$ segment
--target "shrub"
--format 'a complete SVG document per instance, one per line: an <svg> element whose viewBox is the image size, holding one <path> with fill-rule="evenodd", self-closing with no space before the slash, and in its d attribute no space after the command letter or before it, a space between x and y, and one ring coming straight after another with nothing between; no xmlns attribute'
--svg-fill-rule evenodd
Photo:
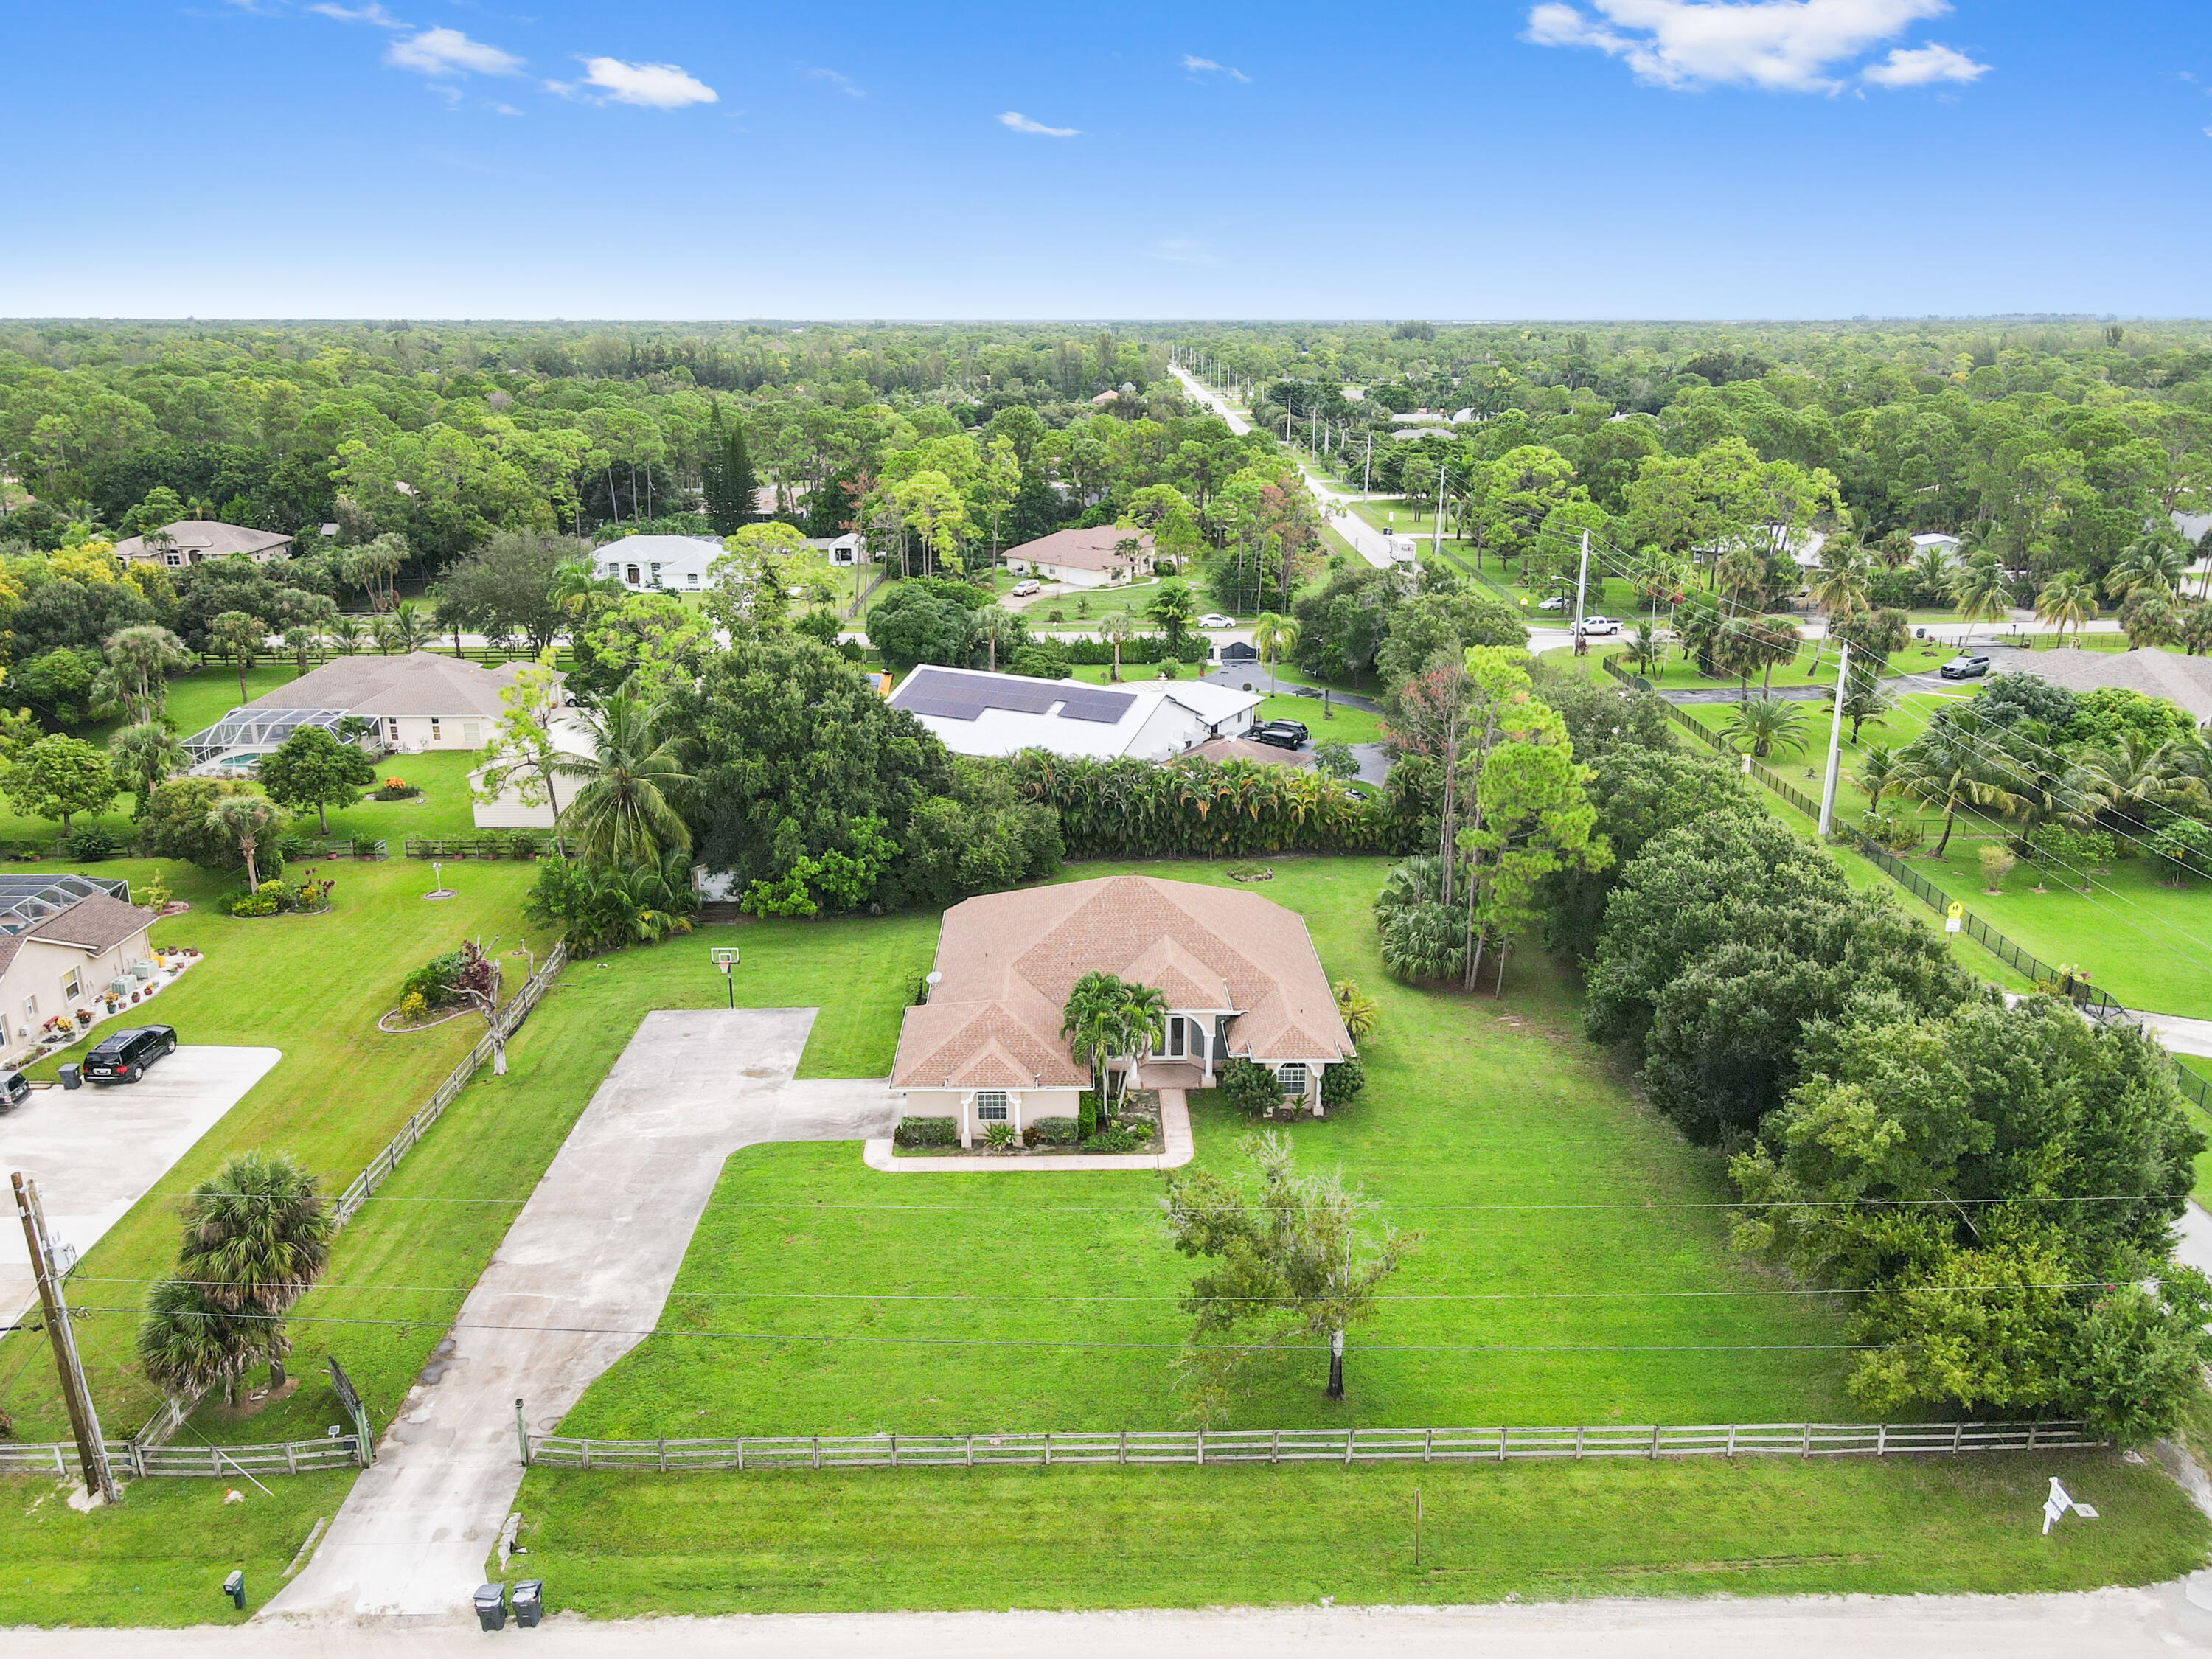
<svg viewBox="0 0 2212 1659"><path fill-rule="evenodd" d="M2203 876L2212 870L2212 829L2197 819L2177 816L2160 827L2150 840L2148 849L2160 866L2162 883L2175 888L2184 886L2190 876Z"/></svg>
<svg viewBox="0 0 2212 1659"><path fill-rule="evenodd" d="M1916 817L1869 810L1863 815L1858 826L1860 833L1877 846L1893 854L1902 854L1911 851L1922 844L1925 838L1923 829Z"/></svg>
<svg viewBox="0 0 2212 1659"><path fill-rule="evenodd" d="M1465 964L1465 921L1458 910L1433 901L1425 901L1395 911L1382 927L1380 951L1385 967L1401 981L1441 982L1458 978Z"/></svg>
<svg viewBox="0 0 2212 1659"><path fill-rule="evenodd" d="M303 860L309 856L311 849L309 839L304 836L289 832L277 838L276 846L284 862L293 862Z"/></svg>
<svg viewBox="0 0 2212 1659"><path fill-rule="evenodd" d="M251 784L205 777L173 777L152 790L141 820L142 836L149 856L186 860L202 867L219 872L237 869L244 861L236 841L222 830L208 825L208 814L216 802L230 797L258 793ZM281 866L280 838L271 836L257 851L257 862L270 874Z"/></svg>
<svg viewBox="0 0 2212 1659"><path fill-rule="evenodd" d="M410 1023L418 1023L428 1019L430 1012L428 1003L421 994L411 992L402 997L396 1012L403 1020Z"/></svg>
<svg viewBox="0 0 2212 1659"><path fill-rule="evenodd" d="M410 799L420 795L421 790L400 777L390 776L373 793L373 799L381 801L392 801Z"/></svg>
<svg viewBox="0 0 2212 1659"><path fill-rule="evenodd" d="M87 825L77 829L60 841L59 848L62 857L76 861L98 861L112 856L118 848L116 840L105 830L94 825Z"/></svg>
<svg viewBox="0 0 2212 1659"><path fill-rule="evenodd" d="M2016 865L2015 856L1999 842L1984 842L1977 852L1985 892L1995 894L2001 892L2002 881Z"/></svg>
<svg viewBox="0 0 2212 1659"><path fill-rule="evenodd" d="M1080 1138L1080 1125L1079 1118L1048 1116L1036 1119L1030 1127L1036 1132L1041 1143L1050 1146L1066 1146L1077 1144Z"/></svg>
<svg viewBox="0 0 2212 1659"><path fill-rule="evenodd" d="M429 1006L439 1007L453 999L463 962L462 951L457 948L440 954L409 974L401 982L402 1000L409 994L420 994Z"/></svg>
<svg viewBox="0 0 2212 1659"><path fill-rule="evenodd" d="M1024 1127L1021 1132L1021 1142L1026 1147L1034 1148L1042 1143L1042 1130L1033 1122Z"/></svg>
<svg viewBox="0 0 2212 1659"><path fill-rule="evenodd" d="M1236 1109L1254 1114L1273 1109L1284 1098L1280 1085L1273 1072L1249 1060L1239 1057L1229 1060L1221 1070L1217 1086L1224 1102Z"/></svg>
<svg viewBox="0 0 2212 1659"><path fill-rule="evenodd" d="M995 1152L1010 1151L1017 1141L1017 1133L1011 1123L1000 1121L989 1124L986 1129L985 1139L988 1148Z"/></svg>
<svg viewBox="0 0 2212 1659"><path fill-rule="evenodd" d="M908 1116L901 1118L894 1134L895 1144L901 1146L921 1147L953 1146L957 1142L957 1122L951 1117Z"/></svg>
<svg viewBox="0 0 2212 1659"><path fill-rule="evenodd" d="M1116 1125L1093 1136L1087 1145L1091 1152L1104 1154L1127 1153L1136 1152L1148 1137L1131 1125Z"/></svg>
<svg viewBox="0 0 2212 1659"><path fill-rule="evenodd" d="M1335 1107L1347 1104L1364 1089L1366 1079L1363 1063L1356 1055L1327 1066L1322 1073L1321 1085L1321 1098L1324 1107Z"/></svg>
<svg viewBox="0 0 2212 1659"><path fill-rule="evenodd" d="M228 897L225 905L228 914L235 917L255 917L274 915L283 908L284 884L279 880L270 880L251 892L243 892Z"/></svg>
<svg viewBox="0 0 2212 1659"><path fill-rule="evenodd" d="M1097 1092L1091 1091L1082 1091L1079 1097L1078 1138L1088 1141L1097 1131L1100 1121L1100 1104Z"/></svg>

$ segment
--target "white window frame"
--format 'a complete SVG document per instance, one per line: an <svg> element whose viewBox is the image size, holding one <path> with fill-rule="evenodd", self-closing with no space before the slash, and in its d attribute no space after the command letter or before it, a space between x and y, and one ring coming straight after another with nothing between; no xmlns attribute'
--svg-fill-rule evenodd
<svg viewBox="0 0 2212 1659"><path fill-rule="evenodd" d="M389 741L396 744L400 740L400 724L398 717L389 717L387 720Z"/></svg>
<svg viewBox="0 0 2212 1659"><path fill-rule="evenodd" d="M1285 1097L1305 1097L1310 1088L1311 1069L1305 1062L1294 1061L1284 1063L1277 1067L1277 1081ZM1297 1080L1295 1087L1291 1084L1291 1073L1297 1073Z"/></svg>
<svg viewBox="0 0 2212 1659"><path fill-rule="evenodd" d="M1004 1091L978 1091L974 1098L975 1118L979 1124L1005 1122L1011 1123L1012 1120L1012 1104L1010 1092Z"/></svg>
<svg viewBox="0 0 2212 1659"><path fill-rule="evenodd" d="M1166 1022L1166 1041L1163 1057L1172 1059L1185 1058L1188 1044L1187 1031L1188 1023L1182 1015L1174 1014L1169 1016Z"/></svg>
<svg viewBox="0 0 2212 1659"><path fill-rule="evenodd" d="M476 720L465 720L462 726L463 742L468 746L472 748L482 746L481 723Z"/></svg>
<svg viewBox="0 0 2212 1659"><path fill-rule="evenodd" d="M441 740L441 717L431 717L429 736L431 741L434 743Z"/></svg>
<svg viewBox="0 0 2212 1659"><path fill-rule="evenodd" d="M648 565L649 578L648 586L654 590L659 590L662 586L661 574L662 565L655 561Z"/></svg>
<svg viewBox="0 0 2212 1659"><path fill-rule="evenodd" d="M38 1000L34 994L25 997L23 1006L26 1025L35 1030L40 1018Z"/></svg>
<svg viewBox="0 0 2212 1659"><path fill-rule="evenodd" d="M62 982L63 994L66 1000L73 1001L80 1000L83 997L83 974L81 967L73 967L64 976Z"/></svg>

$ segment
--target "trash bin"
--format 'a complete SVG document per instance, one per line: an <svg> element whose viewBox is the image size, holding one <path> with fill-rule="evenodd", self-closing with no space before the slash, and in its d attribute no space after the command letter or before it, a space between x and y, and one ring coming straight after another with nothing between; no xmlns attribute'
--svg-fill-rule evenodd
<svg viewBox="0 0 2212 1659"><path fill-rule="evenodd" d="M542 1609L543 1581L530 1579L518 1582L514 1586L512 1597L513 1610L519 1626L525 1628L535 1627L539 1623Z"/></svg>
<svg viewBox="0 0 2212 1659"><path fill-rule="evenodd" d="M65 1063L58 1068L58 1078L64 1089L76 1090L81 1086L81 1070L78 1063Z"/></svg>
<svg viewBox="0 0 2212 1659"><path fill-rule="evenodd" d="M504 1583L484 1583L474 1594L473 1604L483 1631L494 1632L502 1629L506 1621L505 1588Z"/></svg>
<svg viewBox="0 0 2212 1659"><path fill-rule="evenodd" d="M227 1577L222 1584L222 1593L230 1597L235 1608L242 1611L245 1607L244 1578L242 1570L234 1570Z"/></svg>

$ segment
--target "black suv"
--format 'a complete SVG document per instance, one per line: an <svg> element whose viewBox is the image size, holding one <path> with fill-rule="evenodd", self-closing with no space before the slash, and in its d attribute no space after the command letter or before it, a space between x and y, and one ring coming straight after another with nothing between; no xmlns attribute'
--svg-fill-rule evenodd
<svg viewBox="0 0 2212 1659"><path fill-rule="evenodd" d="M105 1083L132 1082L143 1078L149 1066L156 1060L174 1052L179 1043L173 1029L163 1024L123 1030L103 1039L86 1057L82 1073L88 1081Z"/></svg>
<svg viewBox="0 0 2212 1659"><path fill-rule="evenodd" d="M1310 739L1309 728L1302 722L1287 720L1275 720L1261 722L1252 729L1252 738L1258 742L1293 750L1303 748Z"/></svg>

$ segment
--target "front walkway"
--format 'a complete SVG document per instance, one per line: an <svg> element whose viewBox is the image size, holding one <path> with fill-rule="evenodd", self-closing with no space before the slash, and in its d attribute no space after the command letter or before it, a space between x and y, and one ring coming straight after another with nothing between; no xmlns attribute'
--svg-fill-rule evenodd
<svg viewBox="0 0 2212 1659"><path fill-rule="evenodd" d="M864 1143L863 1158L868 1168L889 1173L975 1173L1052 1172L1171 1170L1188 1164L1195 1154L1184 1091L1177 1089L1159 1090L1161 1124L1164 1150L1158 1154L1048 1154L1018 1157L990 1156L900 1157L890 1138L870 1139Z"/></svg>
<svg viewBox="0 0 2212 1659"><path fill-rule="evenodd" d="M515 1401L521 1399L532 1429L552 1431L588 1386L655 1327L697 1223L731 1153L760 1141L858 1139L886 1127L895 1110L884 1081L793 1083L815 1009L651 1012L596 1092L463 1306L451 1335L414 1387L307 1567L256 1617L339 1624L375 1615L450 1618L464 1614L521 1483Z"/></svg>

